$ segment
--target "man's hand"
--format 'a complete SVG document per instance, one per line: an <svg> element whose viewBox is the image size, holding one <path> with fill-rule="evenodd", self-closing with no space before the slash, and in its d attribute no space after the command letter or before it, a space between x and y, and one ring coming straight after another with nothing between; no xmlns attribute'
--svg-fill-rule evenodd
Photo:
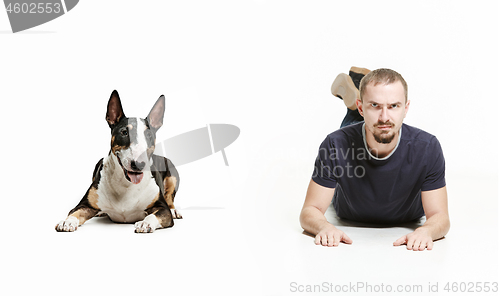
<svg viewBox="0 0 500 296"><path fill-rule="evenodd" d="M331 202L335 189L333 188L328 188L318 185L312 180L311 180L307 191L306 198L300 217L300 221L302 226L305 231L315 235L315 241L316 245L320 245L332 247L337 246L342 242L349 244L351 244L352 240L340 230L333 225L329 223L324 215Z"/></svg>
<svg viewBox="0 0 500 296"><path fill-rule="evenodd" d="M334 247L338 246L342 242L348 244L352 244L352 240L342 231L338 229L334 226L328 223L320 231L315 238L315 245L321 245L330 247Z"/></svg>
<svg viewBox="0 0 500 296"><path fill-rule="evenodd" d="M393 245L398 246L406 244L408 250L421 251L426 250L432 250L433 246L433 241L443 238L447 233L449 231L450 225L447 202L447 194L446 187L442 187L442 188L430 191L421 191L422 203L427 219L423 226L417 229L412 233L406 235L397 240Z"/></svg>
<svg viewBox="0 0 500 296"><path fill-rule="evenodd" d="M427 229L423 227L419 227L413 232L409 234L403 236L393 243L394 246L400 246L406 244L408 250L418 251L422 251L426 249L431 251L433 247L433 241L432 237Z"/></svg>

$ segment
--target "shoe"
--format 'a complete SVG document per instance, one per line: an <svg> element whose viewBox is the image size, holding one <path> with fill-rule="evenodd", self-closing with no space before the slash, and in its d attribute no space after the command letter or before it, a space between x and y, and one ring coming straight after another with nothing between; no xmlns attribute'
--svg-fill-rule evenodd
<svg viewBox="0 0 500 296"><path fill-rule="evenodd" d="M357 89L359 89L360 82L363 77L371 71L369 69L356 67L352 66L349 72L349 75L353 81L354 84Z"/></svg>
<svg viewBox="0 0 500 296"><path fill-rule="evenodd" d="M342 99L347 108L354 110L356 109L356 100L359 99L359 91L354 84L353 81L349 75L342 73L336 77L331 87L331 91L333 95L338 97Z"/></svg>

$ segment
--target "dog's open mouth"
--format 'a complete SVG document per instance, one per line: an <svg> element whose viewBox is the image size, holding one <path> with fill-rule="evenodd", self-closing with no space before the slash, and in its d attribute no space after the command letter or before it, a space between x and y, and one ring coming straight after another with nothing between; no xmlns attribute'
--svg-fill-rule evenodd
<svg viewBox="0 0 500 296"><path fill-rule="evenodd" d="M128 181L132 182L134 184L138 184L140 183L142 179L144 174L141 172L136 172L128 171L124 169L125 173L125 175Z"/></svg>
<svg viewBox="0 0 500 296"><path fill-rule="evenodd" d="M126 179L130 182L134 184L139 184L143 178L144 175L143 172L139 172L129 171L124 168L119 157L117 157L118 159L118 161L124 172L125 176Z"/></svg>

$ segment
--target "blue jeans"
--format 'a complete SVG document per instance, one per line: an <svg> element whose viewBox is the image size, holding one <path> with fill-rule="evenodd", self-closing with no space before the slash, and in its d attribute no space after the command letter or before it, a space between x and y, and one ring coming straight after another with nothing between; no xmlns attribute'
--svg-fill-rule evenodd
<svg viewBox="0 0 500 296"><path fill-rule="evenodd" d="M347 113L344 118L341 124L341 128L347 126L361 122L365 121L364 120L364 118L359 114L358 109L353 110L347 109Z"/></svg>

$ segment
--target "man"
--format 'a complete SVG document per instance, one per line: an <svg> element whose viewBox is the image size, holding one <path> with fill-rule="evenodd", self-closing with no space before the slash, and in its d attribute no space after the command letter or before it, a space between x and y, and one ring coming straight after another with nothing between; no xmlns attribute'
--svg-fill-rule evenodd
<svg viewBox="0 0 500 296"><path fill-rule="evenodd" d="M309 185L300 218L301 225L306 231L315 235L315 243L325 246L338 246L341 242L349 244L353 242L346 234L327 221L324 215L331 201L339 218L371 223L401 223L419 220L424 214L427 221L413 232L405 235L394 242L394 246L406 245L408 250L420 251L433 249L433 241L444 237L450 227L447 202L447 195L444 175L445 163L441 147L435 136L402 123L408 111L410 103L407 97L407 85L400 73L387 69L380 69L369 72L365 69L351 68L350 75L340 74L332 86L332 93L342 98L350 109L344 120L342 128L328 135L321 145L315 164L314 173ZM359 85L359 95L354 85L359 76L364 76ZM358 122L355 117L363 118L365 121Z"/></svg>

